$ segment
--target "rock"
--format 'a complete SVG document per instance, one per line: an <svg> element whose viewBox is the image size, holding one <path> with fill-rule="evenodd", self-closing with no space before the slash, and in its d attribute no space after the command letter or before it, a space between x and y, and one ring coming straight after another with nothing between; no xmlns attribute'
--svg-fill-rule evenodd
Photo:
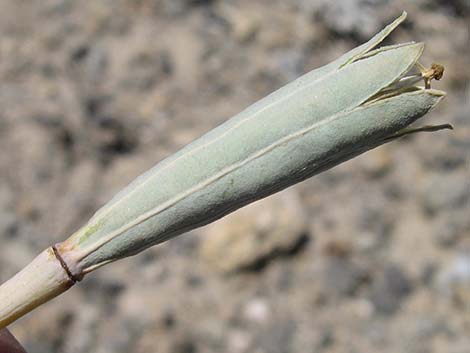
<svg viewBox="0 0 470 353"><path fill-rule="evenodd" d="M448 248L454 246L462 237L463 239L465 233L470 234L470 225L467 220L453 213L448 217L437 225L433 230L433 236L435 243L443 247L447 247Z"/></svg>
<svg viewBox="0 0 470 353"><path fill-rule="evenodd" d="M192 339L188 338L179 341L173 344L173 346L171 350L171 353L197 353L198 351L196 344Z"/></svg>
<svg viewBox="0 0 470 353"><path fill-rule="evenodd" d="M418 318L417 316L415 326L416 335L419 341L424 340L428 340L434 336L441 334L451 334L451 331L446 320L430 316L423 316Z"/></svg>
<svg viewBox="0 0 470 353"><path fill-rule="evenodd" d="M253 322L260 323L264 323L268 321L271 313L271 311L267 301L260 298L256 298L248 302L245 307L243 311L245 317L249 320Z"/></svg>
<svg viewBox="0 0 470 353"><path fill-rule="evenodd" d="M252 338L250 334L247 332L240 330L232 330L228 335L228 345L230 352L239 353L247 352L249 347L251 343Z"/></svg>
<svg viewBox="0 0 470 353"><path fill-rule="evenodd" d="M305 0L301 3L309 10L320 15L331 31L343 35L356 35L361 41L369 38L380 28L382 24L380 20L377 16L372 15L373 11L373 6L379 5L381 1L348 0L344 1L336 1L334 2L326 0L314 1L307 1Z"/></svg>
<svg viewBox="0 0 470 353"><path fill-rule="evenodd" d="M389 150L384 146L370 151L365 155L357 159L359 163L361 168L366 175L372 178L377 178L381 177L385 175L392 169L393 165L393 161Z"/></svg>
<svg viewBox="0 0 470 353"><path fill-rule="evenodd" d="M292 81L301 75L304 70L305 61L305 57L302 51L290 48L286 50L278 50L275 55L275 57L279 71L286 80Z"/></svg>
<svg viewBox="0 0 470 353"><path fill-rule="evenodd" d="M121 79L120 85L122 85L122 89L128 91L148 91L161 81L163 82L171 76L173 70L172 63L172 58L168 52L160 52L162 53L147 50L138 53L128 60L126 72Z"/></svg>
<svg viewBox="0 0 470 353"><path fill-rule="evenodd" d="M97 353L104 353L108 352L119 353L127 353L133 350L134 340L138 336L141 329L137 326L136 326L134 322L122 318L119 320L111 320L106 326L106 330L103 330L103 335L113 335L113 339L108 341L100 347ZM119 334L115 336L115 332L119 332Z"/></svg>
<svg viewBox="0 0 470 353"><path fill-rule="evenodd" d="M381 273L373 279L370 296L370 299L374 306L376 311L385 314L394 314L399 308L402 301L412 290L412 284L408 277L401 268L395 265L387 265Z"/></svg>
<svg viewBox="0 0 470 353"><path fill-rule="evenodd" d="M346 258L334 257L327 260L323 270L322 283L328 297L332 294L342 296L353 295L361 284L367 277L366 272L352 261Z"/></svg>
<svg viewBox="0 0 470 353"><path fill-rule="evenodd" d="M433 281L435 276L438 269L438 267L436 263L432 262L426 262L422 267L419 277L420 282L426 286L428 286L433 283L431 282Z"/></svg>
<svg viewBox="0 0 470 353"><path fill-rule="evenodd" d="M392 232L395 226L396 219L391 216L391 212L383 209L383 201L379 199L373 199L358 210L358 214L356 222L358 231L360 234L356 241L357 250L366 253L372 254L386 246Z"/></svg>
<svg viewBox="0 0 470 353"><path fill-rule="evenodd" d="M221 16L229 23L231 28L232 34L236 40L243 43L252 40L256 35L259 29L260 25L259 11L244 12L234 6L227 5L222 2L218 6L218 11Z"/></svg>
<svg viewBox="0 0 470 353"><path fill-rule="evenodd" d="M19 221L13 212L7 210L0 213L0 238L4 237L5 240L9 239L13 239L16 235L18 230L19 225Z"/></svg>
<svg viewBox="0 0 470 353"><path fill-rule="evenodd" d="M443 175L436 175L432 177L427 177L421 188L420 195L421 203L425 211L430 214L434 214L439 211L456 209L464 207L468 202L470 198L470 178L465 174L445 174Z"/></svg>
<svg viewBox="0 0 470 353"><path fill-rule="evenodd" d="M85 304L80 306L80 309L76 311L74 318L69 328L69 332L72 332L73 334L68 335L63 348L63 353L83 353L90 352L96 339L97 328L96 321L100 319L100 313L94 305Z"/></svg>
<svg viewBox="0 0 470 353"><path fill-rule="evenodd" d="M447 264L437 275L435 281L438 292L444 297L458 305L465 307L470 303L470 251L468 251L458 255Z"/></svg>
<svg viewBox="0 0 470 353"><path fill-rule="evenodd" d="M261 332L255 339L254 347L256 347L256 349L251 350L256 352L277 353L286 353L291 351L290 348L291 342L296 329L296 325L295 321L284 318L281 320L277 320L263 330Z"/></svg>
<svg viewBox="0 0 470 353"><path fill-rule="evenodd" d="M275 258L284 255L295 253L304 245L307 239L308 223L303 211L299 198L294 191L290 190L273 196L244 208L209 226L205 229L200 250L202 257L215 269L222 272L231 272L242 269L259 269Z"/></svg>

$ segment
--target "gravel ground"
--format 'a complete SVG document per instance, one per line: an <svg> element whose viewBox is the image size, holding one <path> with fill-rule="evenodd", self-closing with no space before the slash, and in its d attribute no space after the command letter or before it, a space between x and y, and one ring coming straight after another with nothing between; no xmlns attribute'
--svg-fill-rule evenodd
<svg viewBox="0 0 470 353"><path fill-rule="evenodd" d="M31 353L133 352L190 353L392 352L429 353L466 353L470 344L470 211L469 1L299 0L224 1L196 0L109 0L83 1L61 0L26 1L1 0L0 9L0 282L6 280L50 244L63 240L87 220L97 208L141 172L263 96L305 72L326 63L369 38L404 9L409 13L409 20L391 36L391 42L426 41L423 63L440 62L447 68L443 80L433 85L448 92L448 97L426 118L429 123L451 122L456 130L414 136L383 146L223 220L91 274L69 292L14 324L11 329Z"/></svg>

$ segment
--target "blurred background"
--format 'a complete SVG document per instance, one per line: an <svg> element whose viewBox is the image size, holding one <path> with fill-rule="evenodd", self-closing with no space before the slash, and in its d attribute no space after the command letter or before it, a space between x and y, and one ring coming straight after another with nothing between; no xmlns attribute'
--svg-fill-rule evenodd
<svg viewBox="0 0 470 353"><path fill-rule="evenodd" d="M48 245L65 239L128 182L173 152L277 88L308 71L329 62L369 38L406 9L409 20L392 34L386 44L415 40L427 42L422 64L441 63L446 69L443 80L432 85L448 92L448 97L420 123L452 123L456 130L418 135L388 144L213 224L95 272L69 292L18 321L10 328L31 353L146 352L177 353L405 352L465 353L470 348L470 204L469 1L303 0L220 1L198 0L106 0L82 1L60 0L26 1L1 0L0 13L0 283L8 279Z"/></svg>

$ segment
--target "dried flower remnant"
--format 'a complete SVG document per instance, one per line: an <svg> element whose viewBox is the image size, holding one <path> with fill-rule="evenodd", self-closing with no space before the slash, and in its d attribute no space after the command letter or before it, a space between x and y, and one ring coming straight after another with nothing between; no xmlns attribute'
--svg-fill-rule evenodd
<svg viewBox="0 0 470 353"><path fill-rule="evenodd" d="M426 69L425 67L418 63L417 64L418 67L421 72L425 82L425 88L430 89L431 87L431 81L432 79L439 80L442 78L444 71L444 66L440 64L434 63L431 65L430 69Z"/></svg>
<svg viewBox="0 0 470 353"><path fill-rule="evenodd" d="M414 128L408 127L428 112L444 97L446 93L429 87L431 80L442 78L443 67L434 63L428 70L417 62L424 48L423 43L408 43L376 48L406 17L405 13L370 40L327 65L308 73L264 98L161 162L139 177L104 206L80 229L65 241L47 249L15 276L0 287L0 328L63 292L90 272L106 264L138 253L147 248L195 228L209 223L243 206L279 191L376 147L405 135L423 131L434 131L452 127L447 124ZM422 79L425 83L424 87L414 86Z"/></svg>

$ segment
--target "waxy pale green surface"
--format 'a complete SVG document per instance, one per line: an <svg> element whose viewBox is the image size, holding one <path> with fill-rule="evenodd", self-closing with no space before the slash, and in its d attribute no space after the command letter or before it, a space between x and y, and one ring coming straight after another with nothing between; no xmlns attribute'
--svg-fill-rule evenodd
<svg viewBox="0 0 470 353"><path fill-rule="evenodd" d="M373 103L364 103L370 98L405 75L415 64L423 50L423 43L410 43L369 51L377 45L404 19L403 15L367 43L351 51L332 63L305 75L256 103L160 163L138 178L95 214L87 224L59 247L63 257L73 273L79 276L105 263L134 254L148 247L219 218L240 207L285 188L381 144L389 137L412 123L434 107L445 93L436 90L413 89Z"/></svg>

